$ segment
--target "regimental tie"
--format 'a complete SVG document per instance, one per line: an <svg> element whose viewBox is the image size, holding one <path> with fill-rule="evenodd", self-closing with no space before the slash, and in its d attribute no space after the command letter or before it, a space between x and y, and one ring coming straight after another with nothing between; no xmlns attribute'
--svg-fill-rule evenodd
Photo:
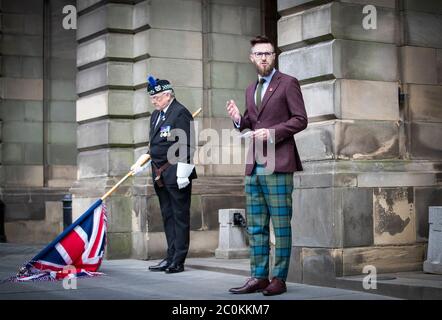
<svg viewBox="0 0 442 320"><path fill-rule="evenodd" d="M164 120L164 115L165 115L164 111L160 111L160 113L157 119L157 121L155 125L155 127L158 126L159 123L163 120Z"/></svg>
<svg viewBox="0 0 442 320"><path fill-rule="evenodd" d="M256 91L256 102L257 110L259 111L261 106L262 98L262 91L263 85L266 80L267 79L261 78L259 81Z"/></svg>

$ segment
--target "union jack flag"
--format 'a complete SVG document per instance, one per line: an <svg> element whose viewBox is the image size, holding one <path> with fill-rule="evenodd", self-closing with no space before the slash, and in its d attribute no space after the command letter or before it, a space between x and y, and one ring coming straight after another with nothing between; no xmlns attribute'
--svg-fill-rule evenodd
<svg viewBox="0 0 442 320"><path fill-rule="evenodd" d="M97 271L101 264L103 258L106 242L107 219L105 206L100 198L80 217L70 226L31 260L21 268L18 274L10 281L60 280L66 277L94 276L102 274Z"/></svg>

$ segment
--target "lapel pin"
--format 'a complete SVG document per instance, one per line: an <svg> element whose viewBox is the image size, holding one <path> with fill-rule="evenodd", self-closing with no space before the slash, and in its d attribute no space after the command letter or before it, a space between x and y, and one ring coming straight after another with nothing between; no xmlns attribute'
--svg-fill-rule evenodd
<svg viewBox="0 0 442 320"><path fill-rule="evenodd" d="M272 92L273 90L273 88L269 88L269 91Z"/></svg>

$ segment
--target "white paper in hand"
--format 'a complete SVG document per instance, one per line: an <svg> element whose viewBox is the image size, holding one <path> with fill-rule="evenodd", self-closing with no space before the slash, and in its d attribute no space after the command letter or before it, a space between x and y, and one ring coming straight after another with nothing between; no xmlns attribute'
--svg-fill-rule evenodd
<svg viewBox="0 0 442 320"><path fill-rule="evenodd" d="M188 178L192 172L195 166L193 164L189 164L180 162L178 162L177 167L177 180L178 188L181 189L186 187L190 182Z"/></svg>
<svg viewBox="0 0 442 320"><path fill-rule="evenodd" d="M248 132L241 134L240 137L242 139L246 139L251 138L254 133L254 131L248 131Z"/></svg>

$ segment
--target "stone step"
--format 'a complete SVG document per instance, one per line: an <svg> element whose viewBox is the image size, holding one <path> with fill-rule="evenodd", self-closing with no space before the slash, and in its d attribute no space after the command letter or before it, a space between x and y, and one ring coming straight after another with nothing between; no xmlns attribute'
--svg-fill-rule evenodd
<svg viewBox="0 0 442 320"><path fill-rule="evenodd" d="M250 264L249 259L217 259L212 257L210 258L190 258L186 259L186 267L202 270L231 274L246 276L250 276Z"/></svg>
<svg viewBox="0 0 442 320"><path fill-rule="evenodd" d="M342 277L336 279L336 288L347 289L366 292L411 300L438 300L442 299L442 275L432 274L427 274L420 271L408 272L377 274L377 289L365 290L363 287L363 280L366 275Z"/></svg>

